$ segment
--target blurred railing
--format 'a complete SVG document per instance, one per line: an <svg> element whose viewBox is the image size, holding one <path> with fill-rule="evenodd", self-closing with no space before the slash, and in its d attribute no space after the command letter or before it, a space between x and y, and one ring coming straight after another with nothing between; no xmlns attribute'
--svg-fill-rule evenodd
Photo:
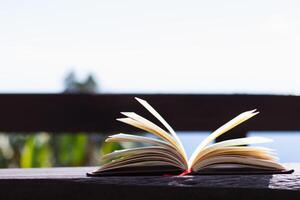
<svg viewBox="0 0 300 200"><path fill-rule="evenodd" d="M238 127L230 134L226 135L220 139L245 136L246 132L254 130L259 131L266 130L270 131L295 130L300 130L300 96L268 95L220 95L198 94L87 94L0 94L0 131L11 132L20 132L49 131L57 133L62 132L77 132L81 131L90 132L101 132L107 133L119 131L137 131L129 126L116 122L115 119L121 116L120 111L134 111L148 118L153 119L134 99L134 97L142 98L148 101L172 125L175 130L182 131L201 131L214 130L227 121L236 115L244 111L252 109L258 109L261 113L256 117Z"/></svg>

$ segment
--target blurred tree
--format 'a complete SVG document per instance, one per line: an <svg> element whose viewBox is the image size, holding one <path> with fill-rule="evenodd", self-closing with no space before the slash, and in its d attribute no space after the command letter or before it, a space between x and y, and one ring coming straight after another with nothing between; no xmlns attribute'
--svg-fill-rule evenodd
<svg viewBox="0 0 300 200"><path fill-rule="evenodd" d="M64 93L95 93L99 92L98 85L94 78L92 74L89 74L86 79L80 82L77 78L75 72L71 71L66 77L64 83L65 86Z"/></svg>
<svg viewBox="0 0 300 200"><path fill-rule="evenodd" d="M95 149L98 147L97 143L101 142L102 137L93 137L94 134L86 135L88 134L71 134L55 135L53 138L53 143L56 148L55 149L56 165L63 166L76 166L81 165L94 164L93 160L95 156L94 155L96 151ZM99 88L97 83L95 79L91 73L83 81L79 81L74 71L72 71L65 77L64 84L65 88L63 93L95 93L99 92Z"/></svg>

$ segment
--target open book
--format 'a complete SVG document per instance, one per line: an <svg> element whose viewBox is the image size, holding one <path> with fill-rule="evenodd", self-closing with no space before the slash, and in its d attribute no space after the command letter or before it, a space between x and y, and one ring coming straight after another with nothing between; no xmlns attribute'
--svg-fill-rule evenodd
<svg viewBox="0 0 300 200"><path fill-rule="evenodd" d="M97 171L87 174L93 176L116 175L163 175L168 174L172 175L199 174L248 174L271 173L291 173L292 171L286 170L284 166L278 163L274 151L271 149L260 147L248 146L248 145L264 143L273 141L269 139L261 137L252 137L226 140L221 142L213 143L216 138L256 115L260 113L255 110L248 111L240 114L213 132L200 143L189 159L188 159L184 148L180 140L174 130L150 104L144 100L137 98L135 99L154 116L164 126L161 127L156 124L133 112L121 112L126 117L117 119L117 120L140 129L150 134L154 134L157 138L122 133L109 136L105 142L134 142L146 144L146 146L115 151L105 155L101 159L101 166Z"/></svg>

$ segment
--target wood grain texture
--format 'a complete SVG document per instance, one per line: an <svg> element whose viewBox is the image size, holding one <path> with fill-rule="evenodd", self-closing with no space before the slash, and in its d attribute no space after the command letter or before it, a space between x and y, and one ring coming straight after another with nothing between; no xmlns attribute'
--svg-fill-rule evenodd
<svg viewBox="0 0 300 200"><path fill-rule="evenodd" d="M300 197L300 164L290 164L287 166L295 169L294 174L274 175L229 175L207 176L162 177L155 176L133 177L86 177L85 173L95 169L95 167L69 168L28 169L0 169L0 199L79 199L156 199L160 198L169 199L235 199L282 199L287 197L296 199Z"/></svg>
<svg viewBox="0 0 300 200"><path fill-rule="evenodd" d="M114 120L120 116L120 111L134 111L144 116L151 117L133 98L136 96L148 100L166 119L177 131L185 131L213 130L241 112L256 108L261 112L261 114L235 129L234 135L239 137L239 133L243 134L249 130L270 130L274 131L289 130L293 131L300 130L300 125L298 117L300 110L300 96L264 95L209 95L187 94L97 94L93 95L83 94L0 94L0 108L1 112L0 119L0 131L17 132L47 131L60 132L66 131L71 132L85 131L88 132L100 132L135 131L137 130Z"/></svg>

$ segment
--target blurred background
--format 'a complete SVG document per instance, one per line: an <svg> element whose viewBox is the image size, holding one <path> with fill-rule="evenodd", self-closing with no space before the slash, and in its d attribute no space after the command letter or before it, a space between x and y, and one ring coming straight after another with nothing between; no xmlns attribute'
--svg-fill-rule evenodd
<svg viewBox="0 0 300 200"><path fill-rule="evenodd" d="M99 1L93 0L83 1L38 1L33 0L23 1L0 1L0 93L169 93L284 94L300 95L299 69L300 63L300 2L295 0L279 1L274 0L258 1L223 1L219 0L207 1L177 1L165 0L141 1L127 0ZM124 144L103 144L105 135L94 133L66 133L58 135L46 132L28 133L0 134L0 167L39 167L97 165L100 156L115 149L124 148ZM299 162L300 158L293 156L300 148L298 144L300 140L299 134L265 132L258 135L273 138L276 142L266 146L277 149L282 162ZM189 154L208 132L179 134ZM254 131L249 135L257 135Z"/></svg>

